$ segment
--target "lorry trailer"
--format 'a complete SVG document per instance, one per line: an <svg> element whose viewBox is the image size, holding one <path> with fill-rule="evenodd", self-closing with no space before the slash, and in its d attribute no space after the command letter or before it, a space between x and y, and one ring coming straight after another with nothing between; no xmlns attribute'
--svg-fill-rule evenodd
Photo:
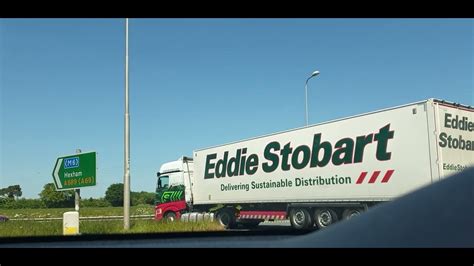
<svg viewBox="0 0 474 266"><path fill-rule="evenodd" d="M324 228L342 219L348 219L377 204L389 201L422 187L431 184L474 165L474 107L435 99L429 99L417 102L285 131L194 151L192 157L183 156L177 160L162 164L157 175L155 219L173 220L182 218L188 220L192 217L213 217L228 229L240 225L253 228L265 220L289 219L294 229Z"/></svg>

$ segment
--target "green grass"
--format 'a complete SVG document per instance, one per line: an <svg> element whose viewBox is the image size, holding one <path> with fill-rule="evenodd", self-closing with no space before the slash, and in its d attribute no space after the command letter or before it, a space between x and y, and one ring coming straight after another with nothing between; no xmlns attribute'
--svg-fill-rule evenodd
<svg viewBox="0 0 474 266"><path fill-rule="evenodd" d="M62 235L62 221L34 222L36 221L10 221L6 222L0 222L0 237L25 236L34 236L57 235Z"/></svg>
<svg viewBox="0 0 474 266"><path fill-rule="evenodd" d="M80 222L80 234L104 234L127 233L144 233L167 232L211 231L215 231L224 230L221 226L213 222L198 222L193 223L171 222L173 223L159 222L151 219L149 220L131 220L131 230L126 233L123 229L123 220L93 221L86 220ZM7 222L0 222L0 237L27 236L39 236L62 235L62 219L61 220L45 221L21 221L11 220ZM63 218L63 212L75 210L72 208L53 208L49 209L0 209L0 214L8 216L10 219L21 218ZM80 217L99 216L119 216L123 215L123 207L84 207L80 209ZM141 215L154 214L154 206L148 205L131 206L131 215Z"/></svg>
<svg viewBox="0 0 474 266"><path fill-rule="evenodd" d="M74 211L74 208L47 208L43 209L0 209L0 215L7 215L10 219L19 218L52 218L56 217L63 218L63 212ZM116 216L123 215L123 207L81 207L79 212L81 217L94 216ZM154 214L154 206L150 205L139 205L135 206L131 206L130 211L130 215L145 215Z"/></svg>
<svg viewBox="0 0 474 266"><path fill-rule="evenodd" d="M79 230L82 235L89 234L144 233L173 232L186 232L209 231L221 231L225 229L215 222L191 222L187 223L179 222L173 222L169 223L163 222L159 222L152 220L132 220L130 231L125 232L123 228L123 221L119 220L112 221L80 221L80 226ZM31 236L48 236L55 235L59 236L63 234L62 229L62 220L44 222L36 221L10 221L0 223L0 237Z"/></svg>

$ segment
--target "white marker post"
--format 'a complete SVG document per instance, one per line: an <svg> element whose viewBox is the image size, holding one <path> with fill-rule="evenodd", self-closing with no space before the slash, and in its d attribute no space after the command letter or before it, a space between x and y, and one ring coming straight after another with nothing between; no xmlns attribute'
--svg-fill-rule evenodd
<svg viewBox="0 0 474 266"><path fill-rule="evenodd" d="M76 211L72 211L68 212L63 213L63 235L78 235L79 233L79 213Z"/></svg>

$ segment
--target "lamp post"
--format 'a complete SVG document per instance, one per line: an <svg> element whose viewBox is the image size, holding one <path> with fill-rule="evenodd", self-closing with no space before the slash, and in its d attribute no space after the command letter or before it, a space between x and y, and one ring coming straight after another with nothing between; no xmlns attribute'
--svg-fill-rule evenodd
<svg viewBox="0 0 474 266"><path fill-rule="evenodd" d="M130 133L129 118L130 120L129 111L129 93L128 60L129 62L128 53L128 18L126 18L125 23L125 121L124 144L124 229L129 231L130 225Z"/></svg>
<svg viewBox="0 0 474 266"><path fill-rule="evenodd" d="M316 71L313 72L310 77L307 78L305 86L305 95L306 111L306 126L308 126L308 106L307 93L307 89L308 81L313 77L319 75L320 72L316 70Z"/></svg>

